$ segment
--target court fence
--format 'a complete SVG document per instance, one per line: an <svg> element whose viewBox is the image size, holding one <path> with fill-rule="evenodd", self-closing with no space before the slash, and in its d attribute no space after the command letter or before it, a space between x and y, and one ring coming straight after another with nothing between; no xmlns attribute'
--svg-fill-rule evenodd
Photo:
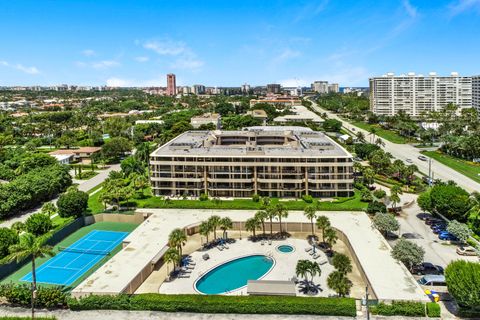
<svg viewBox="0 0 480 320"><path fill-rule="evenodd" d="M85 218L81 217L74 220L53 233L51 237L47 242L47 245L54 246L73 233L84 226L85 226ZM0 279L3 279L16 271L22 267L26 264L31 262L31 257L29 257L24 260L20 262L12 261L12 262L0 265Z"/></svg>

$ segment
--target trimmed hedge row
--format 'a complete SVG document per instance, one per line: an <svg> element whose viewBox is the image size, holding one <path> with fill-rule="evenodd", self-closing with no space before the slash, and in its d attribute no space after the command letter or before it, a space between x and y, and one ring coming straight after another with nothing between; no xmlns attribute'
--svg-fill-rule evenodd
<svg viewBox="0 0 480 320"><path fill-rule="evenodd" d="M0 320L27 320L31 319L31 317L9 316L2 316L1 315ZM41 317L35 316L35 319L40 320L56 320L56 318L54 317Z"/></svg>
<svg viewBox="0 0 480 320"><path fill-rule="evenodd" d="M429 302L426 304L427 312L427 316L430 317L440 317L441 315L441 309L439 304L434 302Z"/></svg>
<svg viewBox="0 0 480 320"><path fill-rule="evenodd" d="M425 317L425 305L419 302L399 301L393 301L392 304L380 303L376 305L371 307L372 314L375 314L387 316L402 316L421 317Z"/></svg>
<svg viewBox="0 0 480 320"><path fill-rule="evenodd" d="M145 294L136 295L98 296L93 295L78 299L69 299L68 306L73 310L91 310L95 309L112 310L141 310L171 312L217 313L257 314L302 314L348 316L356 317L356 309L355 300L351 298L322 298L282 297L260 296L181 295Z"/></svg>
<svg viewBox="0 0 480 320"><path fill-rule="evenodd" d="M31 290L30 285L22 284L7 283L0 285L0 296L6 299L11 304L26 307L30 307L31 303ZM37 293L36 306L42 308L53 308L66 306L67 299L65 294L60 287L53 287L37 286Z"/></svg>

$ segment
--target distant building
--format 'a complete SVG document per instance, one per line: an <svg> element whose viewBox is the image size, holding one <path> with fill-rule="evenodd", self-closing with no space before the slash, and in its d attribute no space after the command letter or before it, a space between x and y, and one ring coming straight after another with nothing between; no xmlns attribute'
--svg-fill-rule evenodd
<svg viewBox="0 0 480 320"><path fill-rule="evenodd" d="M206 93L206 89L204 85L193 85L191 89L193 93L197 95L201 94L205 94Z"/></svg>
<svg viewBox="0 0 480 320"><path fill-rule="evenodd" d="M58 157L61 156L72 156L70 157L69 158L69 162L73 157L73 160L82 162L83 163L91 163L93 154L99 153L102 149L99 147L81 147L77 149L61 149L53 151L49 153L50 155L55 157L59 160L65 157Z"/></svg>
<svg viewBox="0 0 480 320"><path fill-rule="evenodd" d="M480 116L480 75L478 75L472 77L472 107L476 108L477 111Z"/></svg>
<svg viewBox="0 0 480 320"><path fill-rule="evenodd" d="M281 85L279 84L267 84L267 93L273 94L277 94L281 93Z"/></svg>
<svg viewBox="0 0 480 320"><path fill-rule="evenodd" d="M292 106L289 110L295 114L292 114L276 117L273 121L277 123L288 123L292 122L299 123L309 122L313 122L318 124L323 122L322 118L302 105L295 105L297 106Z"/></svg>
<svg viewBox="0 0 480 320"><path fill-rule="evenodd" d="M250 91L250 85L246 83L241 86L242 93L248 94Z"/></svg>
<svg viewBox="0 0 480 320"><path fill-rule="evenodd" d="M205 114L198 116L192 117L190 122L191 124L194 128L199 128L201 125L214 124L217 129L219 129L221 125L221 118L220 114L214 113L205 113Z"/></svg>
<svg viewBox="0 0 480 320"><path fill-rule="evenodd" d="M256 119L260 119L262 121L263 125L266 125L266 122L268 118L268 116L265 110L261 109L253 109L255 110L250 110L246 112L246 115L250 115L252 117Z"/></svg>
<svg viewBox="0 0 480 320"><path fill-rule="evenodd" d="M334 93L338 93L339 91L339 84L337 83L333 83L328 85L328 92Z"/></svg>
<svg viewBox="0 0 480 320"><path fill-rule="evenodd" d="M385 115L392 116L402 111L411 116L416 117L424 113L432 111L439 111L449 104L453 104L461 108L468 108L472 107L472 77L465 77L459 76L457 72L452 72L450 76L437 76L436 72L431 72L429 76L417 75L413 72L406 75L395 76L392 72L380 77L374 77L369 79L370 85L370 105L372 112L381 115Z"/></svg>
<svg viewBox="0 0 480 320"><path fill-rule="evenodd" d="M176 87L176 78L175 74L167 74L167 89L166 94L170 96L172 96L176 95L177 92Z"/></svg>
<svg viewBox="0 0 480 320"><path fill-rule="evenodd" d="M313 91L321 94L328 93L329 90L328 81L314 81L311 86Z"/></svg>
<svg viewBox="0 0 480 320"><path fill-rule="evenodd" d="M258 103L280 104L287 106L301 105L301 101L300 99L290 98L278 98L274 99L251 99L250 101L250 105L251 107Z"/></svg>

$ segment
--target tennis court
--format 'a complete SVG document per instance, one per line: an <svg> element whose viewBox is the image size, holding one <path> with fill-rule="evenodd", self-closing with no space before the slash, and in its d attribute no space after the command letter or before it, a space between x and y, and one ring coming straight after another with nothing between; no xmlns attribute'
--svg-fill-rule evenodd
<svg viewBox="0 0 480 320"><path fill-rule="evenodd" d="M36 270L37 282L41 283L61 285L70 285L117 247L128 234L128 232L122 232L99 230L93 230L67 248L60 248L61 251L55 256L44 263ZM31 282L32 276L31 272L21 278L21 281Z"/></svg>

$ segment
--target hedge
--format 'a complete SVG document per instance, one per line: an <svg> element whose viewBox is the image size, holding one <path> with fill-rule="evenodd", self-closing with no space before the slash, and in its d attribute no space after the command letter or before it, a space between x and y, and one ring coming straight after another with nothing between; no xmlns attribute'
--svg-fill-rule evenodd
<svg viewBox="0 0 480 320"><path fill-rule="evenodd" d="M390 304L380 303L376 305L371 307L372 314L375 314L387 316L402 316L421 317L425 317L425 305L419 302L399 301L394 301Z"/></svg>
<svg viewBox="0 0 480 320"><path fill-rule="evenodd" d="M10 304L25 307L31 307L31 289L29 284L23 284L5 283L0 285L0 296L6 299ZM45 308L49 308L62 307L66 306L66 295L60 287L53 287L37 286L37 292L36 307Z"/></svg>
<svg viewBox="0 0 480 320"><path fill-rule="evenodd" d="M427 313L428 317L440 317L441 315L441 310L440 305L434 302L428 302L426 305Z"/></svg>
<svg viewBox="0 0 480 320"><path fill-rule="evenodd" d="M140 294L136 295L98 296L93 295L78 299L69 299L68 304L71 310L140 310L172 312L215 313L260 314L300 314L345 316L356 317L356 312L355 300L351 298L326 298L322 297L314 298L292 297L250 296L193 295Z"/></svg>
<svg viewBox="0 0 480 320"><path fill-rule="evenodd" d="M31 317L11 316L0 316L0 320L27 320L31 319ZM54 317L43 317L35 316L35 319L40 320L56 320L56 318Z"/></svg>

